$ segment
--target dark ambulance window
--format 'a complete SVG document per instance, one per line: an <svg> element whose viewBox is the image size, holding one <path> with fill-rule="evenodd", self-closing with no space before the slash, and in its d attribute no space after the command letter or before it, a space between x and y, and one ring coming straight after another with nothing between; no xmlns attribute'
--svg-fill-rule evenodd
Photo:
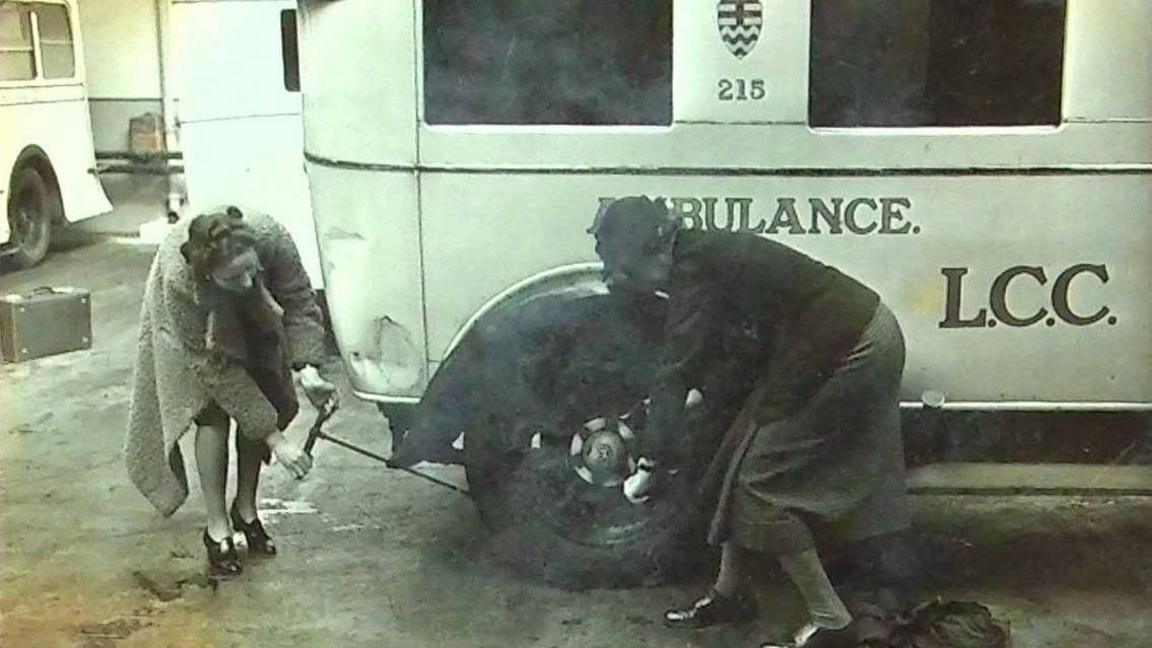
<svg viewBox="0 0 1152 648"><path fill-rule="evenodd" d="M30 13L26 5L4 2L0 2L0 81L32 80L36 77L35 60Z"/></svg>
<svg viewBox="0 0 1152 648"><path fill-rule="evenodd" d="M672 116L672 0L423 0L425 120L430 124L571 125L670 125Z"/></svg>
<svg viewBox="0 0 1152 648"><path fill-rule="evenodd" d="M1036 125L1059 124L1066 6L1066 0L812 0L809 106L809 121L813 127Z"/></svg>
<svg viewBox="0 0 1152 648"><path fill-rule="evenodd" d="M297 10L282 10L280 14L281 42L282 47L283 81L285 89L291 92L300 92L297 20Z"/></svg>
<svg viewBox="0 0 1152 648"><path fill-rule="evenodd" d="M45 79L67 79L75 76L76 72L75 53L68 9L65 5L38 3L31 6L37 18L43 74Z"/></svg>

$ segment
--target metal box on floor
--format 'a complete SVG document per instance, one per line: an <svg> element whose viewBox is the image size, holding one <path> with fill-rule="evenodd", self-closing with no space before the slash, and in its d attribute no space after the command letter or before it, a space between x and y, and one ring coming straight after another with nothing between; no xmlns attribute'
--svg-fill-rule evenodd
<svg viewBox="0 0 1152 648"><path fill-rule="evenodd" d="M12 294L0 296L0 360L7 363L20 362L41 357L90 348L92 339L90 294L86 290L68 287L50 288L44 287L25 295Z"/></svg>

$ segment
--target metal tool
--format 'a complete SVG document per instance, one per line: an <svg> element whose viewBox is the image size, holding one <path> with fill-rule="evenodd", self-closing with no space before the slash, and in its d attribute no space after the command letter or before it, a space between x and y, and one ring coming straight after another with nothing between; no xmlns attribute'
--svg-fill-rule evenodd
<svg viewBox="0 0 1152 648"><path fill-rule="evenodd" d="M391 465L388 459L380 455L328 434L323 431L322 427L338 408L338 404L334 397L330 397L319 408L317 417L310 430L304 445L304 452L310 456L317 440L323 439L383 463L389 468L397 469L437 485L471 497L471 493L449 482L407 467L400 467Z"/></svg>
<svg viewBox="0 0 1152 648"><path fill-rule="evenodd" d="M318 409L317 417L310 429L303 450L310 458L316 442L323 434L322 427L327 421L338 409L338 402L334 396L330 396Z"/></svg>

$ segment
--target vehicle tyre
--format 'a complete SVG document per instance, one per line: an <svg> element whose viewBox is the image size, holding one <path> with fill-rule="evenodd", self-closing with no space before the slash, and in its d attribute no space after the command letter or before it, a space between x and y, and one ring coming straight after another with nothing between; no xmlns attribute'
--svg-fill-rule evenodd
<svg viewBox="0 0 1152 648"><path fill-rule="evenodd" d="M10 241L15 247L12 260L16 267L21 269L33 267L45 257L51 245L53 224L60 205L58 194L45 180L39 171L30 167L24 167L14 174L7 207L10 230Z"/></svg>
<svg viewBox="0 0 1152 648"><path fill-rule="evenodd" d="M521 436L527 436L521 449L500 448L484 439L465 441L465 461L469 485L485 524L494 532L494 547L502 559L519 571L557 586L573 589L652 586L679 579L690 572L704 553L699 516L694 513L694 489L681 479L666 485L649 503L634 505L625 500L619 484L606 485L586 482L572 465L570 445L547 438L551 435L567 436L564 431L528 425ZM488 419L495 425L515 425L499 416Z"/></svg>
<svg viewBox="0 0 1152 648"><path fill-rule="evenodd" d="M386 420L389 430L391 441L391 455L395 455L403 439L410 431L414 414L414 406L406 404L378 403L377 408L382 417Z"/></svg>
<svg viewBox="0 0 1152 648"><path fill-rule="evenodd" d="M603 317L594 323L595 334L585 337L567 327L561 341L544 334L545 346L524 353L517 376L487 374L494 391L480 398L464 441L464 459L469 485L484 523L493 531L494 551L507 563L526 574L566 589L648 586L676 580L691 572L704 556L702 515L697 505L695 484L686 476L668 480L648 504L633 505L626 500L620 486L637 459L635 405L643 400L650 375L652 347L639 349L650 337L620 325L607 325Z"/></svg>

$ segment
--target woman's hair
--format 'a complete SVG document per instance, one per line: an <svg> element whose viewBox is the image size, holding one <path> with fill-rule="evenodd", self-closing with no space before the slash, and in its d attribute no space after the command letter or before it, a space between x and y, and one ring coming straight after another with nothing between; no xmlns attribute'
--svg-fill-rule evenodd
<svg viewBox="0 0 1152 648"><path fill-rule="evenodd" d="M188 229L188 240L180 246L180 250L185 259L199 275L208 275L232 259L255 246L256 238L252 230L243 220L243 213L235 206L230 206L221 211L199 214L190 223Z"/></svg>

